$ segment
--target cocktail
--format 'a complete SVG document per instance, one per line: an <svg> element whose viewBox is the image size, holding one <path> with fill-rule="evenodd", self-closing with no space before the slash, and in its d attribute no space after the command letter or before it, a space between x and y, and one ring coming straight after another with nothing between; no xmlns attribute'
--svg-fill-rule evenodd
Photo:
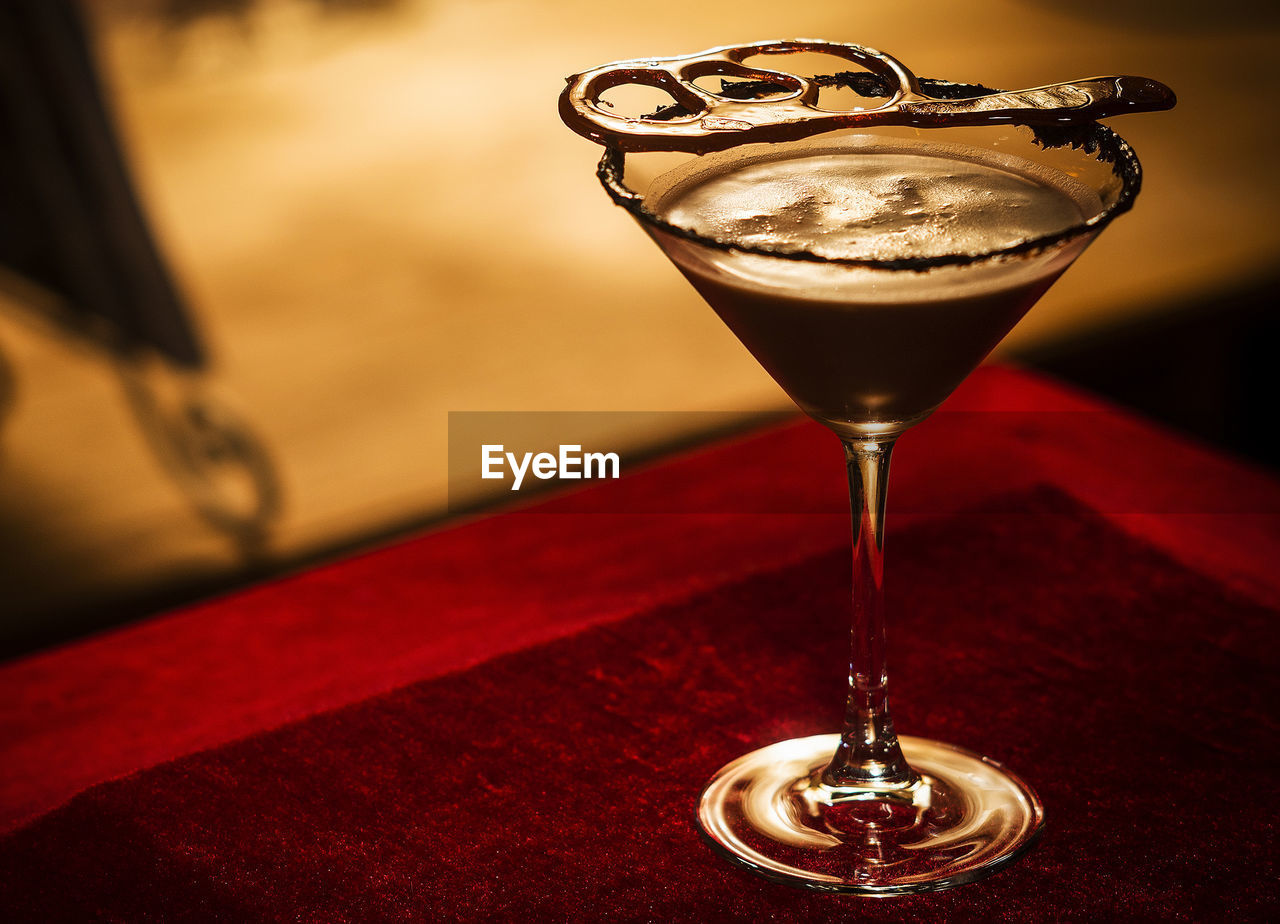
<svg viewBox="0 0 1280 924"><path fill-rule="evenodd" d="M949 744L896 734L888 706L882 583L885 497L890 455L897 437L934 410L1113 219L1133 205L1141 172L1131 148L1093 119L1118 112L1169 108L1174 100L1166 88L1141 78L1099 78L1011 93L937 81L921 81L888 55L856 46L798 40L728 47L692 56L612 64L571 78L560 108L570 126L607 146L598 174L609 194L629 211L802 411L835 432L844 446L854 521L852 651L843 731L768 745L727 764L705 786L697 814L704 836L724 856L770 879L816 889L881 895L946 888L989 875L1027 850L1043 828L1043 808L1032 788L994 760ZM641 118L626 118L600 108L600 93L631 81L668 91L676 105ZM820 51L858 68L818 77L759 67L761 57ZM819 106L819 87L839 84L878 102L837 111ZM704 86L711 74L725 78L718 94Z"/></svg>

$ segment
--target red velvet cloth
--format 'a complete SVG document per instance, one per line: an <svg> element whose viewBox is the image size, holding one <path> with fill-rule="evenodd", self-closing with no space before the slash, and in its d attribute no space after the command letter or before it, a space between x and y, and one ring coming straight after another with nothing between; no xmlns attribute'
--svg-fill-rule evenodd
<svg viewBox="0 0 1280 924"><path fill-rule="evenodd" d="M1028 856L992 879L944 893L886 901L808 894L769 884L729 867L700 843L691 819L700 785L725 761L772 740L833 729L840 717L849 571L844 551L823 553L595 628L95 787L0 843L0 906L21 921L292 920L345 922L467 919L680 921L946 918L955 920L1274 919L1276 892L1271 837L1277 807L1272 704L1278 700L1276 614L1169 560L1055 490L1043 489L906 529L891 538L889 564L894 706L900 730L961 743L1007 762L1037 786L1048 809L1048 834Z"/></svg>
<svg viewBox="0 0 1280 924"><path fill-rule="evenodd" d="M610 857L584 819L582 798L561 796L548 781L578 775L568 752L663 772L613 795L605 829L632 827L623 840L639 855L669 853L681 863L710 860L693 841L688 797L725 758L788 732L830 729L837 717L846 602L830 583L806 589L794 569L817 568L828 581L847 581L848 517L838 445L816 425L801 423L722 443L570 496L433 533L0 667L0 832L35 822L0 845L0 920L83 920L91 907L124 908L114 920L395 919L395 899L411 918L431 917L437 880L460 894L462 855L496 878L439 916L485 917L526 902L552 917L715 920L714 902L739 915L873 914L875 903L811 898L755 883L713 861L694 867L702 893L665 863L612 880L583 866ZM895 455L890 501L891 648L901 729L988 750L1038 784L1050 810L1047 840L1001 880L1045 862L1008 905L935 896L936 904L891 905L929 915L1038 919L1061 914L1064 889L1077 888L1081 916L1112 891L1144 916L1188 898L1190 918L1210 915L1236 892L1246 917L1274 898L1267 851L1258 851L1253 879L1242 873L1229 828L1241 825L1243 846L1259 841L1250 819L1274 814L1274 724L1254 700L1253 664L1275 664L1272 631L1256 612L1280 607L1280 486L1270 477L1055 384L1005 368L977 371L939 413L906 436ZM840 623L828 650L797 653L779 642L768 665L747 645L769 634L774 571L802 604L826 593L821 616ZM1014 670L1040 672L1033 698L1000 705L987 724L943 681L985 654ZM722 618L696 691L654 683L682 676L661 651L642 656L640 642L675 646L674 619L697 625L721 600L736 600L742 611ZM1131 836L1148 825L1145 801L1116 801L1110 771L1083 759L1110 736L1131 773L1149 755L1171 813L1155 811L1152 840ZM453 808L468 785L496 793L497 832L516 832L514 846L465 828ZM1060 605L1035 566L1005 553L1056 555L1075 576ZM527 888L554 858L582 878L543 883L547 896L580 894L559 914ZM400 804L458 827L406 830L368 815ZM1091 661L1099 631L1129 639L1127 665ZM1069 842L1070 862L1045 859L1068 818L1087 837ZM607 628L554 642L594 625L640 635L613 664ZM733 715L709 731L694 729L701 707L732 701ZM1199 637L1181 632L1182 586L1200 587L1191 611ZM1004 612L1006 633L976 639L964 627ZM425 713L386 719L416 690L429 697ZM925 616L953 635L922 640L908 622ZM1160 565L1125 571L1124 558L1102 560L1109 547ZM1005 514L1032 492L1042 514ZM396 754L361 756L381 732ZM143 774L98 788L50 813L78 791L141 770ZM984 544L966 533L973 522L1007 543ZM1161 604L1169 638L1147 633ZM1217 760L1216 790L1205 791L1204 764ZM313 719L273 735L244 738L311 715ZM1150 895L1185 874L1167 902ZM526 778L538 799L509 798ZM359 882L376 907L356 911ZM365 723L371 739L338 745ZM1060 502L1066 490L1099 516ZM1127 672L1161 681L1122 686ZM558 670L559 657L578 658L579 670ZM1246 668L1222 669L1244 650ZM508 747L511 759L476 763ZM745 675L744 694L722 684ZM644 681L621 687L618 670ZM677 754L660 750L673 729ZM333 877L318 871L333 853ZM599 674L584 686L582 664ZM981 515L952 520L966 506Z"/></svg>
<svg viewBox="0 0 1280 924"><path fill-rule="evenodd" d="M832 436L814 424L799 423L718 444L561 499L449 528L0 667L0 832L36 817L90 785L402 685L479 663L489 657L629 615L850 541L842 456ZM1058 485L1107 515L1109 521L1231 588L1280 607L1280 486L1269 476L1197 446L1079 393L1016 370L990 366L974 373L938 413L904 437L895 454L889 504L891 535L915 518L946 515L1000 493L1042 484Z"/></svg>

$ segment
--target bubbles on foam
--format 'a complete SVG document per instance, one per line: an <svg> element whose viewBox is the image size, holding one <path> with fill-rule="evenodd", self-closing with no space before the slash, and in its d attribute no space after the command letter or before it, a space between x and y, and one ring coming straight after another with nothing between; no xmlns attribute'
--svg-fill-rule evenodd
<svg viewBox="0 0 1280 924"><path fill-rule="evenodd" d="M797 157L755 160L727 170L705 174L669 190L657 206L669 221L705 236L747 245L805 249L823 257L885 259L995 250L1074 226L1086 215L1086 205L1065 175L1059 182L1040 171L1018 171L1009 167L951 155L923 144L915 150L865 148L809 153Z"/></svg>

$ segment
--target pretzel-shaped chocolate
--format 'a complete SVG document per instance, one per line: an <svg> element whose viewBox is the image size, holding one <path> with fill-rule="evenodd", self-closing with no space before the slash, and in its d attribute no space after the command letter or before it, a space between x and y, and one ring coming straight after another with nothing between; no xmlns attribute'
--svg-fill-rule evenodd
<svg viewBox="0 0 1280 924"><path fill-rule="evenodd" d="M967 99L938 99L925 95L915 74L890 55L863 46L806 39L718 47L694 55L616 62L569 77L560 98L560 116L569 127L594 141L628 151L659 150L704 153L745 143L789 140L846 127L881 125L943 126L1004 122L1040 125L1089 121L1126 112L1169 110L1177 100L1170 89L1157 81L1133 76L1096 77L1016 91L1000 92ZM784 55L802 52L825 53L859 66L884 79L891 99L876 108L838 111L818 108L819 83L787 72L746 66L742 61L755 55ZM665 90L688 115L665 118L627 118L601 108L600 94L623 84L637 84ZM785 94L766 99L734 99L702 90L693 82L710 74L752 80L781 87Z"/></svg>

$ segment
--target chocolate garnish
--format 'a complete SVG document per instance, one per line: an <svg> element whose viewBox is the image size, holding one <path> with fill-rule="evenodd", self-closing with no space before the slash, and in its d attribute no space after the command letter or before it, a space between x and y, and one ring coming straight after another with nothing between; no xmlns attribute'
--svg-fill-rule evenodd
<svg viewBox="0 0 1280 924"><path fill-rule="evenodd" d="M860 45L801 39L718 47L698 54L617 62L569 77L560 98L560 116L570 128L596 142L627 151L685 151L703 154L747 143L793 140L840 128L897 125L928 127L1009 123L1037 126L1071 126L1127 112L1159 111L1171 108L1177 102L1172 90L1156 81L1134 76L1095 77L1022 90L994 92L975 97L955 98L928 95L914 73L890 55ZM803 52L828 54L868 69L868 89L874 83L889 100L872 108L836 111L818 107L821 79L744 65L745 58L761 55L783 56ZM678 104L653 117L629 118L606 111L600 104L601 93L623 84L638 84L666 91ZM764 100L755 93L709 93L693 82L710 74L754 82L773 94Z"/></svg>

